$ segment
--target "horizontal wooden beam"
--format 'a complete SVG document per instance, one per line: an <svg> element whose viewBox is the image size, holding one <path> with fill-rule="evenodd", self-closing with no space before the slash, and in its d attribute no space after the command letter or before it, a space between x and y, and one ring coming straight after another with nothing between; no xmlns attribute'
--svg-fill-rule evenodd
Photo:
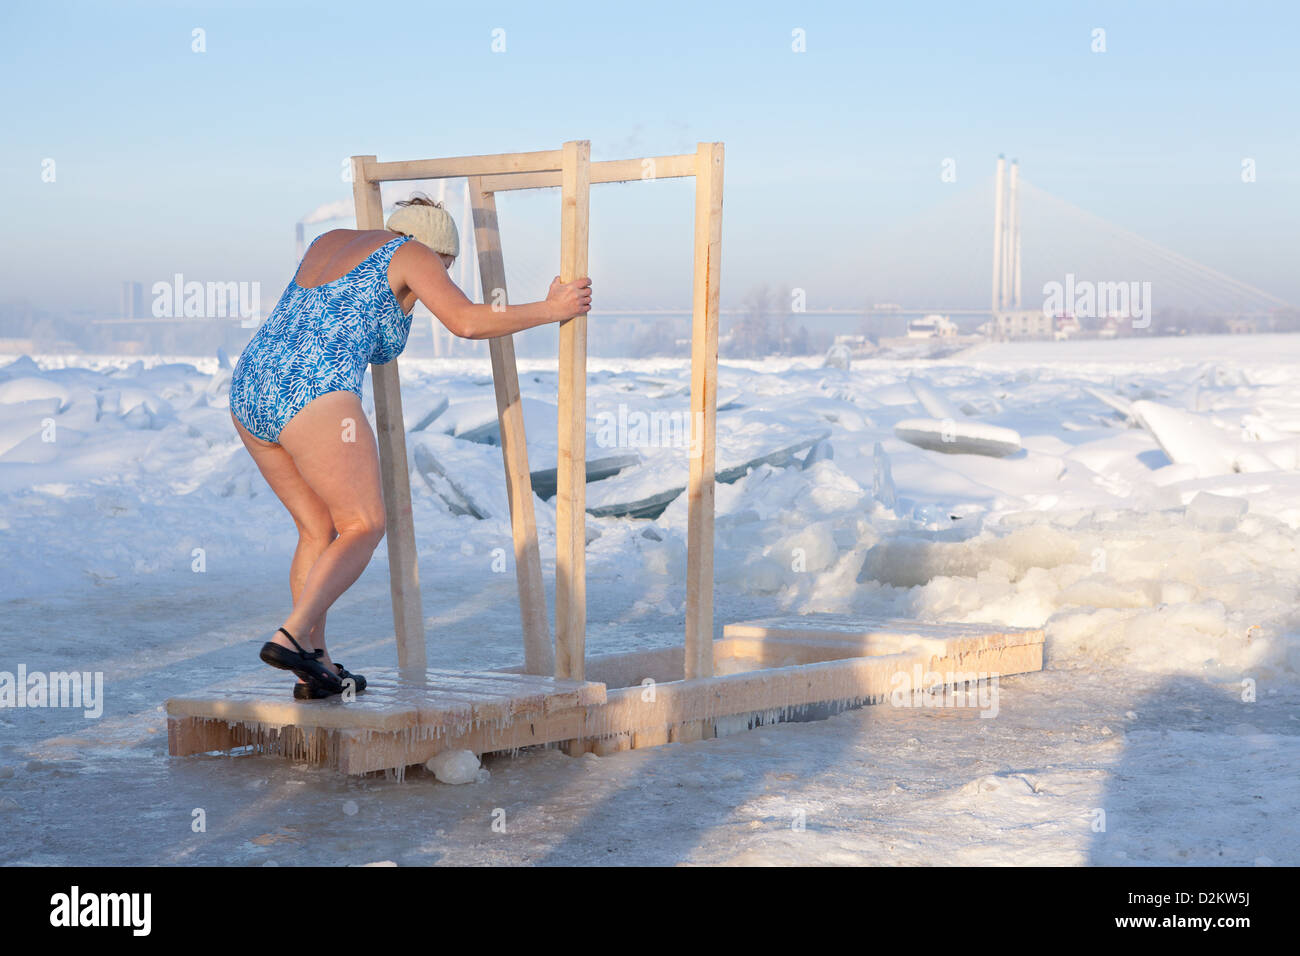
<svg viewBox="0 0 1300 956"><path fill-rule="evenodd" d="M366 732L406 732L432 727L445 734L449 727L475 723L500 724L524 714L551 712L604 701L606 689L599 683L559 681L547 676L479 671L449 671L429 668L423 681L401 681L395 671L387 668L370 668L367 690L350 703L312 705L295 701L284 690L285 685L269 673L240 686L166 700L168 718L195 718L245 724L269 728L293 725L306 729L354 729Z"/></svg>
<svg viewBox="0 0 1300 956"><path fill-rule="evenodd" d="M497 154L405 161L380 162L366 156L362 171L365 181L373 183L390 181L449 178L503 174L536 173L554 171L558 180L563 150Z"/></svg>
<svg viewBox="0 0 1300 956"><path fill-rule="evenodd" d="M1042 670L1043 644L1033 643L961 653L955 647L943 655L901 654L861 658L848 658L655 684L653 695L641 686L608 690L605 703L587 708L586 736L593 737L655 729L695 721L752 713L778 711L818 703L854 704L887 700L901 685L894 678L899 673L911 675L916 668L939 674L939 683L944 685L949 675L974 674L1005 676Z"/></svg>
<svg viewBox="0 0 1300 956"><path fill-rule="evenodd" d="M675 155L594 162L590 164L591 184L691 177L695 175L696 154ZM560 172L522 172L485 176L481 182L484 192L497 192L536 188L557 187L561 185Z"/></svg>
<svg viewBox="0 0 1300 956"><path fill-rule="evenodd" d="M1042 670L1043 645L1038 642L962 651L962 642L938 654L919 653L843 659L745 672L710 678L656 683L651 694L646 687L608 688L605 703L557 711L527 720L477 726L427 738L349 730L337 731L338 768L345 773L356 774L423 763L441 751L465 749L478 753L509 751L553 742L587 738L583 751L593 738L617 738L613 750L624 749L623 737L633 749L712 737L709 722L721 718L772 712L824 703L852 704L886 700L901 686L894 676L913 673L916 667L939 674L941 683L960 674L1009 675Z"/></svg>

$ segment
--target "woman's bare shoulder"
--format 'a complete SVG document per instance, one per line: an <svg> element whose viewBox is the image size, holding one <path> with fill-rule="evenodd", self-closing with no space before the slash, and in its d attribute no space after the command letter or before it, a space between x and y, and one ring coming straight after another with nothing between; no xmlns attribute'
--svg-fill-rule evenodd
<svg viewBox="0 0 1300 956"><path fill-rule="evenodd" d="M417 240L413 239L402 244L393 256L392 263L398 270L428 268L431 264L436 263L441 267L441 261L435 253Z"/></svg>
<svg viewBox="0 0 1300 956"><path fill-rule="evenodd" d="M347 273L386 242L392 240L393 234L383 230L334 229L323 233L315 239L299 264L296 280L299 285L310 287L339 278Z"/></svg>
<svg viewBox="0 0 1300 956"><path fill-rule="evenodd" d="M338 228L321 233L314 242L315 245L324 246L343 246L356 241L380 239L382 237L392 238L392 234L385 230L363 230L343 228Z"/></svg>

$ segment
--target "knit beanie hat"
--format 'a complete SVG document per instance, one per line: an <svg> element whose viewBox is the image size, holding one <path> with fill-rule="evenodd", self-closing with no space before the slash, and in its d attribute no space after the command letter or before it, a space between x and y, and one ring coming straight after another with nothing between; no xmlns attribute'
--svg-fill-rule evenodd
<svg viewBox="0 0 1300 956"><path fill-rule="evenodd" d="M398 207L387 220L386 229L411 236L435 252L455 257L459 255L459 237L453 218L444 208L436 205L413 204Z"/></svg>

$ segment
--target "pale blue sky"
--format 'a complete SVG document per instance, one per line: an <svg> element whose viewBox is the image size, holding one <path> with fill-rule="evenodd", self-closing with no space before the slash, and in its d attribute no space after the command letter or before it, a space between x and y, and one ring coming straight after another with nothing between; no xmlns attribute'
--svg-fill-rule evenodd
<svg viewBox="0 0 1300 956"><path fill-rule="evenodd" d="M726 141L723 300L735 302L757 283L804 287L811 307L887 299L977 308L987 303L992 165L998 152L1020 157L1026 180L1114 223L1298 303L1297 230L1300 208L1300 73L1294 48L1300 17L1295 3L674 3L651 3L399 4L244 3L45 3L0 9L0 202L4 209L0 299L28 298L59 307L115 308L121 279L257 280L273 300L292 274L292 224L312 208L350 195L339 174L346 155L372 152L385 159L554 148L567 138L590 138L595 159L693 150L697 140ZM625 306L689 303L691 195L685 183L600 187L593 193L592 273L608 300ZM507 256L549 272L557 255L558 199L549 193L502 199ZM1068 225L1045 222L1024 242L1027 276L1075 267ZM1247 156L1257 162L1258 182L1243 185L1239 169ZM1090 52L1091 30L1105 28L1107 53ZM940 182L941 162L956 159L957 183ZM194 27L206 30L206 53L190 52ZM506 53L491 52L492 29L506 30ZM806 30L807 53L790 50L794 28ZM45 157L57 162L55 183L40 181Z"/></svg>

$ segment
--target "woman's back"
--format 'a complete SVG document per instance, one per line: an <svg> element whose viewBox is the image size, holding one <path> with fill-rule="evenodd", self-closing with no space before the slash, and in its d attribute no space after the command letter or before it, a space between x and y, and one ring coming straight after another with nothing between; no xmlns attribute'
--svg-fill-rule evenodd
<svg viewBox="0 0 1300 956"><path fill-rule="evenodd" d="M386 230L362 230L341 229L322 234L312 243L302 260L295 276L295 283L303 288L313 288L336 280L348 274L378 249L393 239L393 234Z"/></svg>
<svg viewBox="0 0 1300 956"><path fill-rule="evenodd" d="M315 240L276 306L243 351L232 376L230 400L232 412L253 436L273 443L289 420L312 400L331 391L349 391L360 396L366 366L390 362L404 349L411 324L390 286L387 269L396 250L412 239L381 231L336 230Z"/></svg>

